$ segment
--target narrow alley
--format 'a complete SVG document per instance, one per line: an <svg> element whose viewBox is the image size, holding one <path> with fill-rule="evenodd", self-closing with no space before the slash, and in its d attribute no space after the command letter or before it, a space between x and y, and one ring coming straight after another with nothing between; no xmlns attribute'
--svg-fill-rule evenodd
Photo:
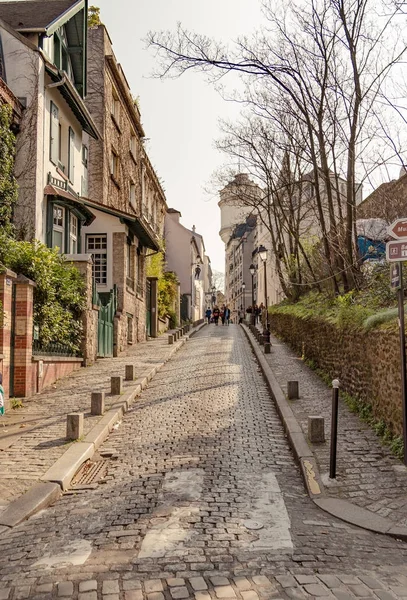
<svg viewBox="0 0 407 600"><path fill-rule="evenodd" d="M407 544L342 523L316 508L307 495L269 392L241 327L208 326L198 333L161 369L99 451L106 473L98 482L72 487L54 506L0 536L0 599L67 597L82 600L152 600L230 598L244 599L326 597L342 599L356 597L388 599L407 596Z"/></svg>

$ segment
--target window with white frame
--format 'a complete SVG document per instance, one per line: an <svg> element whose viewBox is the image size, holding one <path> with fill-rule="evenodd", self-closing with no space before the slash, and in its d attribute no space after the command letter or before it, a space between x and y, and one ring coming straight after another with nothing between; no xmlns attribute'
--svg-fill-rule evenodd
<svg viewBox="0 0 407 600"><path fill-rule="evenodd" d="M57 166L60 153L60 135L59 112L58 108L51 100L50 107L50 160Z"/></svg>
<svg viewBox="0 0 407 600"><path fill-rule="evenodd" d="M82 145L82 157L83 173L81 179L81 195L87 197L88 193L88 148L86 145Z"/></svg>
<svg viewBox="0 0 407 600"><path fill-rule="evenodd" d="M74 254L78 253L78 220L76 216L71 213L70 215L69 236L69 253Z"/></svg>
<svg viewBox="0 0 407 600"><path fill-rule="evenodd" d="M65 210L62 206L54 205L53 208L53 220L52 243L52 247L58 248L60 253L64 252L64 243L65 221Z"/></svg>
<svg viewBox="0 0 407 600"><path fill-rule="evenodd" d="M86 238L86 252L93 255L93 274L96 284L105 285L107 284L107 234L88 234Z"/></svg>
<svg viewBox="0 0 407 600"><path fill-rule="evenodd" d="M69 126L68 147L68 174L69 180L72 184L74 181L74 167L75 145L75 134L72 128Z"/></svg>

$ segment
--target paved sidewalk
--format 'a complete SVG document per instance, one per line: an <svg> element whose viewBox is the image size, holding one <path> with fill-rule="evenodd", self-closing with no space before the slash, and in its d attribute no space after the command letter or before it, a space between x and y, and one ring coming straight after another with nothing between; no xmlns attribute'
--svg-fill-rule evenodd
<svg viewBox="0 0 407 600"><path fill-rule="evenodd" d="M84 436L88 433L101 417L90 415L90 396L92 391L106 391L106 410L118 398L110 395L110 376L124 375L125 364L133 364L135 368L135 378L139 377L147 368L166 360L175 346L168 344L168 338L165 334L161 337L137 344L116 358L99 359L93 366L81 369L55 383L52 387L29 399L23 399L23 408L9 411L0 423L0 510L25 492L38 481L41 477L67 449L70 444L66 439L66 414L73 412L85 412ZM124 389L133 383L124 381Z"/></svg>
<svg viewBox="0 0 407 600"><path fill-rule="evenodd" d="M286 394L288 380L299 380L300 400L288 401L306 437L308 415L322 415L325 419L326 442L322 444L310 444L318 464L327 495L348 500L379 515L390 519L401 526L407 526L407 468L390 452L389 448L381 444L380 439L369 426L361 421L359 417L350 411L344 401L340 399L339 408L337 471L336 481L329 480L329 457L332 390L282 341L271 335L271 354L265 356L278 382Z"/></svg>

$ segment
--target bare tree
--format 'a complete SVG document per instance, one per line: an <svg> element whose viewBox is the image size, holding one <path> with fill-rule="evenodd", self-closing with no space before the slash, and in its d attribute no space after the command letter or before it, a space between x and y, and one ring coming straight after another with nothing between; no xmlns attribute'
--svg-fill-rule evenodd
<svg viewBox="0 0 407 600"><path fill-rule="evenodd" d="M358 270L355 219L356 204L360 196L359 181L365 177L363 158L368 152L372 153L379 128L377 118L379 111L382 119L392 112L395 104L388 98L391 93L391 77L405 54L406 44L403 36L400 6L391 0L313 0L309 6L294 0L277 11L270 0L263 3L267 25L250 40L243 38L238 40L232 50L204 36L189 32L179 25L176 32L149 33L149 45L156 49L160 60L159 76L177 76L191 69L203 70L210 79L216 80L224 74L233 71L241 74L246 84L243 100L252 106L254 115L271 120L284 128L284 124L276 116L277 105L295 125L291 144L298 144L303 158L309 165L314 185L314 203L327 267L336 293L341 287L346 291L357 284ZM339 185L341 181L347 182L344 191ZM369 173L375 167L370 164Z"/></svg>

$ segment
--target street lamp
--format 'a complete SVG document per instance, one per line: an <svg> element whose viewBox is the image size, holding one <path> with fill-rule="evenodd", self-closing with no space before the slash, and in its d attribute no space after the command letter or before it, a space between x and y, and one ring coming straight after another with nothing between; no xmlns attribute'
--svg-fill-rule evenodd
<svg viewBox="0 0 407 600"><path fill-rule="evenodd" d="M264 267L264 283L265 301L266 317L264 329L263 334L263 338L265 343L269 343L270 341L269 321L268 317L267 294L267 273L266 269L267 255L268 251L262 244L258 249L258 253L263 263Z"/></svg>
<svg viewBox="0 0 407 600"><path fill-rule="evenodd" d="M252 281L252 307L251 324L255 326L256 318L255 314L254 293L254 277L256 270L256 268L253 263L249 266L249 271L251 275Z"/></svg>
<svg viewBox="0 0 407 600"><path fill-rule="evenodd" d="M244 282L242 284L243 303L243 312L245 316L245 288L246 286ZM244 320L244 315L243 318Z"/></svg>

